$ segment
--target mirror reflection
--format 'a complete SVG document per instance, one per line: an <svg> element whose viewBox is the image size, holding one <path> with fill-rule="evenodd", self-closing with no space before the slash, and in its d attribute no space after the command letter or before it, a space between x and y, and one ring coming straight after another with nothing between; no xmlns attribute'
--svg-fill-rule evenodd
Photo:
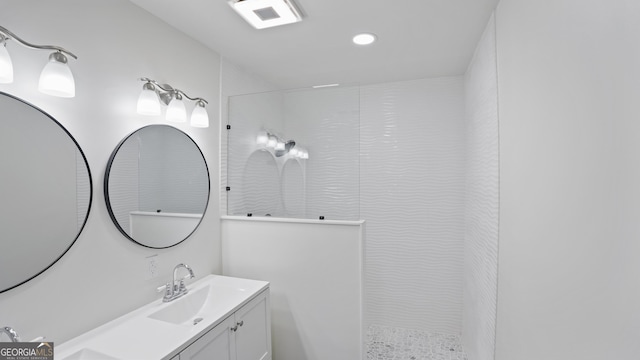
<svg viewBox="0 0 640 360"><path fill-rule="evenodd" d="M92 182L87 161L76 141L56 120L36 107L10 95L0 92L0 167L1 171L0 190L0 227L2 234L0 241L0 293L22 284L43 272L64 255L78 237L87 219L92 199Z"/></svg>
<svg viewBox="0 0 640 360"><path fill-rule="evenodd" d="M185 240L199 225L208 203L210 185L208 170L205 160L198 146L187 134L175 128L165 125L152 125L137 130L122 141L114 151L108 163L104 185L106 202L111 217L118 229L128 238L144 246L154 248L164 248L173 246Z"/></svg>

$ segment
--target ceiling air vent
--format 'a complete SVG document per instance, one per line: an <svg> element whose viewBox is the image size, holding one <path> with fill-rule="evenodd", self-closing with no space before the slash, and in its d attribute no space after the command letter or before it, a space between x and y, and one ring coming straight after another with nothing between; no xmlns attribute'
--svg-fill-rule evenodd
<svg viewBox="0 0 640 360"><path fill-rule="evenodd" d="M231 7L256 29L260 29L282 25L298 22L302 19L300 13L291 1L287 0L228 0Z"/></svg>

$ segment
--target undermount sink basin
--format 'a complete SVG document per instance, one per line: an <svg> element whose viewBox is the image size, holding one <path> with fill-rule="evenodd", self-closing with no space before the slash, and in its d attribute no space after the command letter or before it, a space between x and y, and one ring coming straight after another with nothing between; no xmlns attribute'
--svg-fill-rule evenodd
<svg viewBox="0 0 640 360"><path fill-rule="evenodd" d="M62 359L63 360L120 360L111 356L89 349L84 348L78 351L73 354Z"/></svg>
<svg viewBox="0 0 640 360"><path fill-rule="evenodd" d="M164 304L162 308L154 312L147 316L149 318L177 325L195 325L210 316L212 310L217 308L221 305L229 306L235 301L243 297L246 289L236 284L222 284L218 283L195 288L182 297Z"/></svg>
<svg viewBox="0 0 640 360"><path fill-rule="evenodd" d="M175 324L193 324L197 317L196 317L205 304L208 297L209 287L204 287L191 292L186 295L171 302L164 308L149 315L150 318Z"/></svg>

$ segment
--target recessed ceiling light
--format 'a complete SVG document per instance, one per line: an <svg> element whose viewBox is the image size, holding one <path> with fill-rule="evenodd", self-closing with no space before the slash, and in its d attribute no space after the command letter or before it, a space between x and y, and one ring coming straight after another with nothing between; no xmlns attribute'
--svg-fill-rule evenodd
<svg viewBox="0 0 640 360"><path fill-rule="evenodd" d="M375 34L369 33L360 33L362 34L355 35L353 38L353 42L358 45L367 45L371 44L376 41L377 38Z"/></svg>
<svg viewBox="0 0 640 360"><path fill-rule="evenodd" d="M229 0L228 2L233 9L255 28L260 29L282 25L298 22L302 19L299 12L290 0Z"/></svg>

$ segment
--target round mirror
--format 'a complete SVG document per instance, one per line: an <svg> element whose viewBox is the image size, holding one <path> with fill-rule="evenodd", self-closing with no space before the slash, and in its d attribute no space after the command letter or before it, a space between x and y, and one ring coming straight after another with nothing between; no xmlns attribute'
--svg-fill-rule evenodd
<svg viewBox="0 0 640 360"><path fill-rule="evenodd" d="M126 237L141 245L152 248L165 248L177 245L193 233L201 221L208 203L210 186L208 169L203 154L195 142L185 133L173 127L164 125L151 125L142 128L129 135L116 147L108 162L104 185L105 197L109 213L116 226Z"/></svg>
<svg viewBox="0 0 640 360"><path fill-rule="evenodd" d="M92 181L87 161L77 142L54 118L30 104L10 95L0 92L0 167L1 171L0 192L0 227L2 234L0 241L0 292L7 291L28 281L46 270L65 254L77 239L87 220L92 199Z"/></svg>

